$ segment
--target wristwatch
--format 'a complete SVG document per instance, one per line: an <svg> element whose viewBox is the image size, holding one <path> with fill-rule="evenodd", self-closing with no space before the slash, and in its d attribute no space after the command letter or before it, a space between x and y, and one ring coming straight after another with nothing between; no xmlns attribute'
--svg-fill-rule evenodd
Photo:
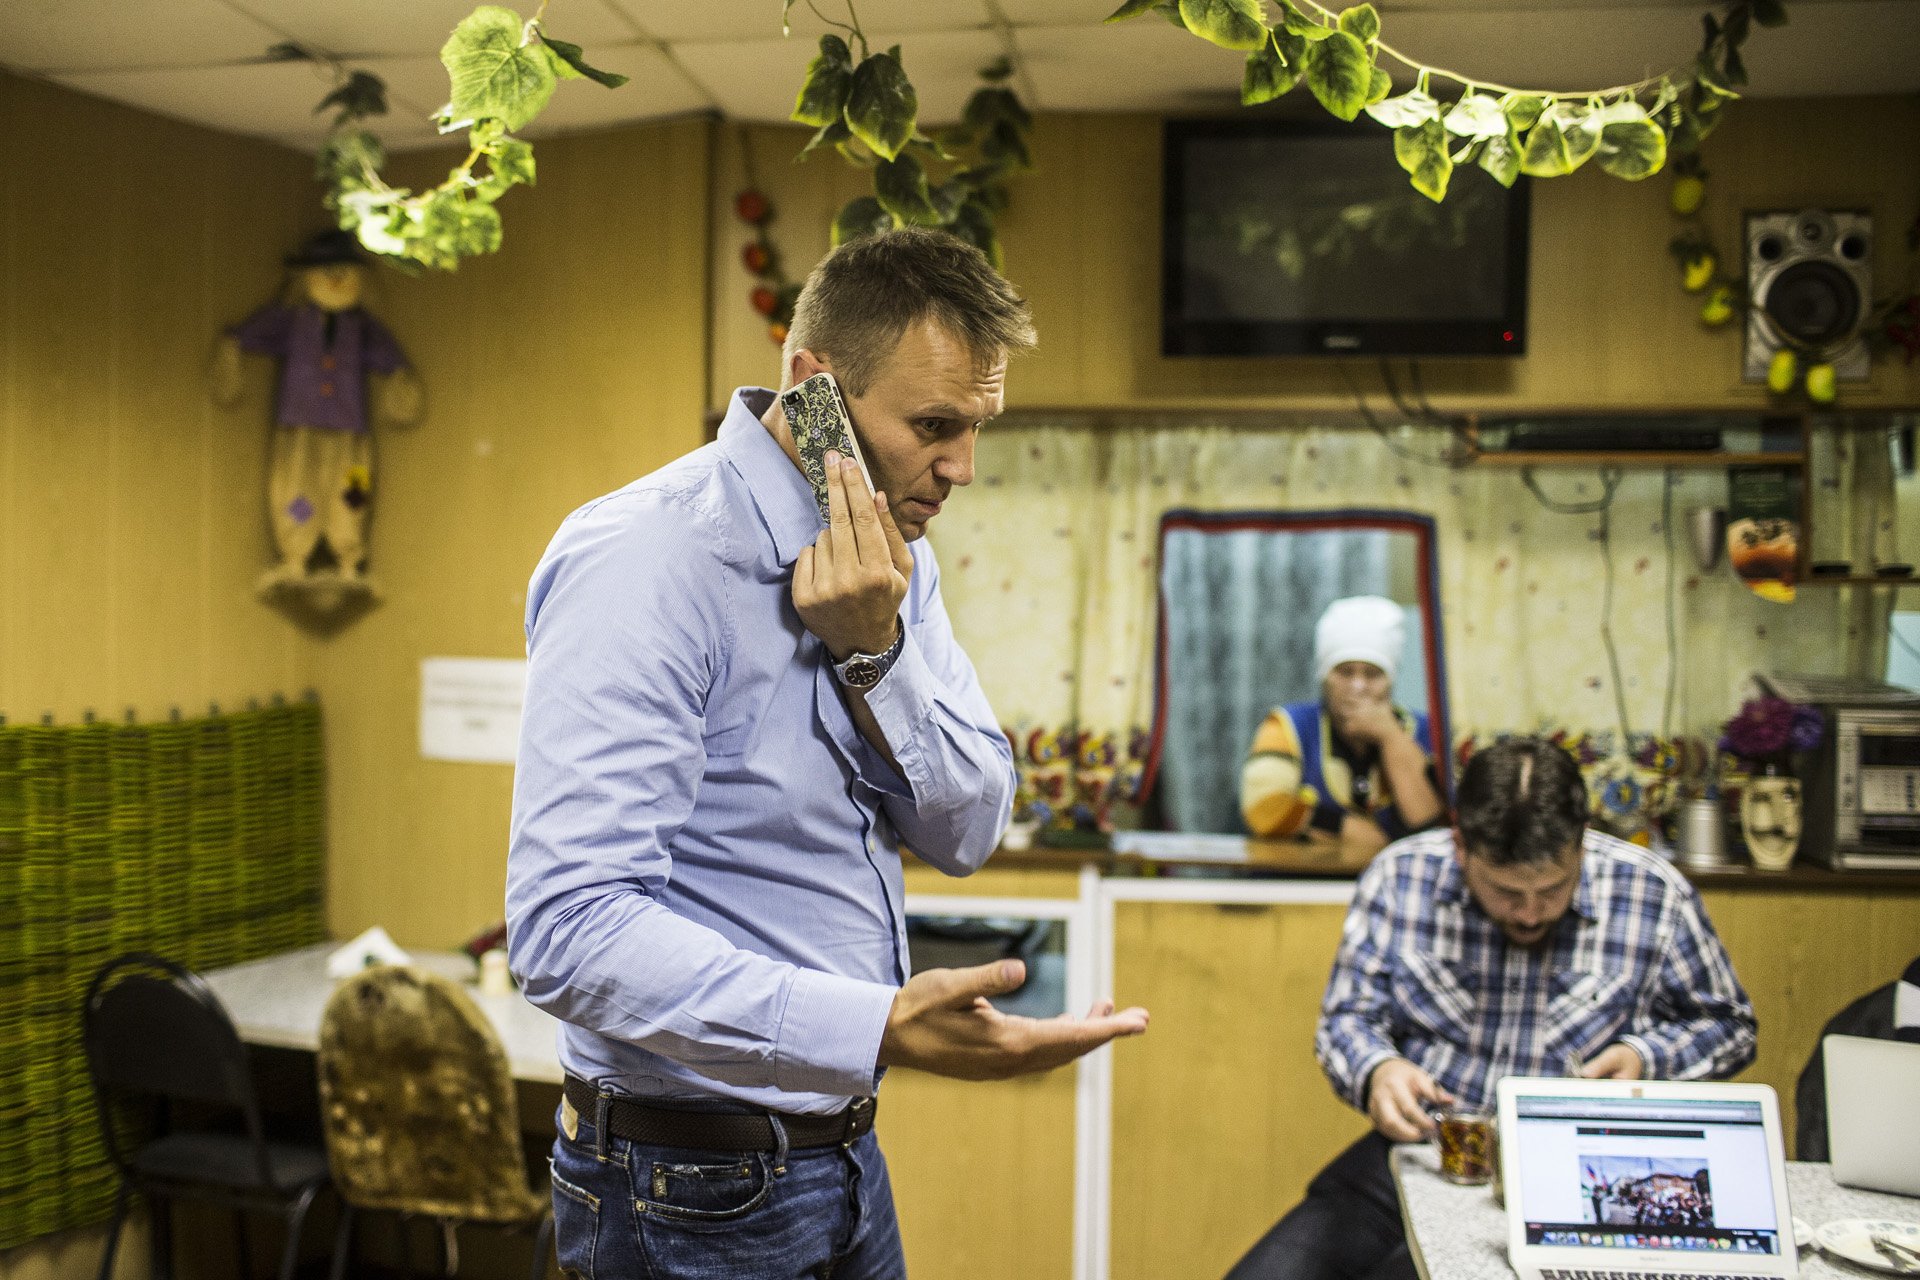
<svg viewBox="0 0 1920 1280"><path fill-rule="evenodd" d="M851 689L866 690L878 684L896 662L903 648L905 633L904 626L897 623L896 635L891 645L879 654L856 652L832 666L840 682Z"/></svg>

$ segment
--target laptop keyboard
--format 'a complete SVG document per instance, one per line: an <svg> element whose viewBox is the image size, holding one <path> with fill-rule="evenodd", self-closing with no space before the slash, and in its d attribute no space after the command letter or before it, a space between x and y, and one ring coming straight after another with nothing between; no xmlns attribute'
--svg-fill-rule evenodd
<svg viewBox="0 0 1920 1280"><path fill-rule="evenodd" d="M1722 1272L1711 1275L1691 1275L1665 1272L1647 1273L1604 1271L1542 1270L1542 1280L1771 1280L1767 1277L1729 1275Z"/></svg>

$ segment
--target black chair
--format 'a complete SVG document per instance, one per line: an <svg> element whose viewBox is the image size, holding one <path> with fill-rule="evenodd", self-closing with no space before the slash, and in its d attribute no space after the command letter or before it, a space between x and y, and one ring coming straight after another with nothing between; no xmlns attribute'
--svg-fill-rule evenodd
<svg viewBox="0 0 1920 1280"><path fill-rule="evenodd" d="M202 977L173 962L149 953L131 953L107 962L91 981L83 1009L83 1040L107 1152L121 1177L100 1276L109 1280L132 1193L141 1192L152 1206L152 1277L167 1280L172 1276L170 1205L176 1198L206 1201L235 1209L243 1276L249 1273L244 1212L268 1208L286 1219L287 1235L278 1275L291 1280L297 1263L302 1225L315 1199L329 1184L328 1162L320 1148L270 1141L265 1137L245 1047L226 1012ZM144 1139L128 1140L125 1128L129 1112L139 1118Z"/></svg>

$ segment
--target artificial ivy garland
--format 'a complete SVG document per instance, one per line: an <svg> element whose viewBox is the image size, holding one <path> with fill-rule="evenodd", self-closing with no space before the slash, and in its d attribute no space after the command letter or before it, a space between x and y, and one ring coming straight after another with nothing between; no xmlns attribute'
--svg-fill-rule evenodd
<svg viewBox="0 0 1920 1280"><path fill-rule="evenodd" d="M1455 165L1475 164L1508 187L1521 175L1552 178L1573 172L1591 161L1613 176L1638 181L1662 169L1670 152L1691 153L1716 124L1720 111L1747 80L1740 50L1753 25L1778 26L1788 21L1784 0L1736 0L1704 18L1706 41L1692 65L1632 84L1572 93L1522 89L1493 84L1417 62L1381 41L1381 19L1366 2L1337 13L1313 0L1274 0L1280 21L1269 23L1262 0L1126 0L1106 21L1128 20L1151 11L1196 36L1247 55L1240 98L1246 106L1272 101L1304 82L1323 108L1341 120L1355 121L1362 112L1393 130L1394 154L1415 188L1434 201L1444 200ZM1415 87L1392 97L1392 78L1378 63L1383 54L1415 73ZM1435 78L1456 82L1463 90L1453 102L1442 101L1431 89Z"/></svg>
<svg viewBox="0 0 1920 1280"><path fill-rule="evenodd" d="M860 49L857 63L847 40L831 32L823 35L797 96L791 119L817 129L796 159L829 145L850 163L873 171L874 195L855 198L839 211L832 226L832 244L903 225L940 226L981 248L997 268L1003 266L995 219L1008 203L1007 180L1032 165L1028 139L1033 117L1007 83L1014 69L1005 57L979 72L986 83L967 100L960 124L929 135L918 128L918 96L904 69L899 45L879 53L871 52L850 0L845 24L814 11L825 22L846 32ZM791 34L788 18L795 0L783 0L783 32Z"/></svg>
<svg viewBox="0 0 1920 1280"><path fill-rule="evenodd" d="M354 71L315 109L337 111L319 155L316 176L328 188L324 200L342 229L354 232L365 249L399 265L452 270L462 258L498 251L504 234L495 202L515 185L536 180L532 145L510 135L530 123L548 103L559 80L587 78L614 89L628 78L589 66L579 46L551 37L542 26L547 4L543 1L533 17L523 21L516 11L496 5L481 5L456 27L439 53L452 83L449 101L434 118L442 134L467 131L471 151L441 184L418 193L389 185L379 176L385 149L362 121L386 111L384 85L376 75ZM280 46L280 56L309 57L305 50ZM475 172L484 158L485 173Z"/></svg>

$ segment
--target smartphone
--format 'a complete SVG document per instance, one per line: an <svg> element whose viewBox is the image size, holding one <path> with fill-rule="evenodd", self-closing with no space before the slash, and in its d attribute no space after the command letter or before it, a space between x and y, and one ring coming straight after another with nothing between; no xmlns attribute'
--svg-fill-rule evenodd
<svg viewBox="0 0 1920 1280"><path fill-rule="evenodd" d="M861 451L836 380L829 371L813 375L779 396L802 466L811 485L823 523L829 519L828 479L824 456L831 449L855 460L869 493L874 491L871 475Z"/></svg>

